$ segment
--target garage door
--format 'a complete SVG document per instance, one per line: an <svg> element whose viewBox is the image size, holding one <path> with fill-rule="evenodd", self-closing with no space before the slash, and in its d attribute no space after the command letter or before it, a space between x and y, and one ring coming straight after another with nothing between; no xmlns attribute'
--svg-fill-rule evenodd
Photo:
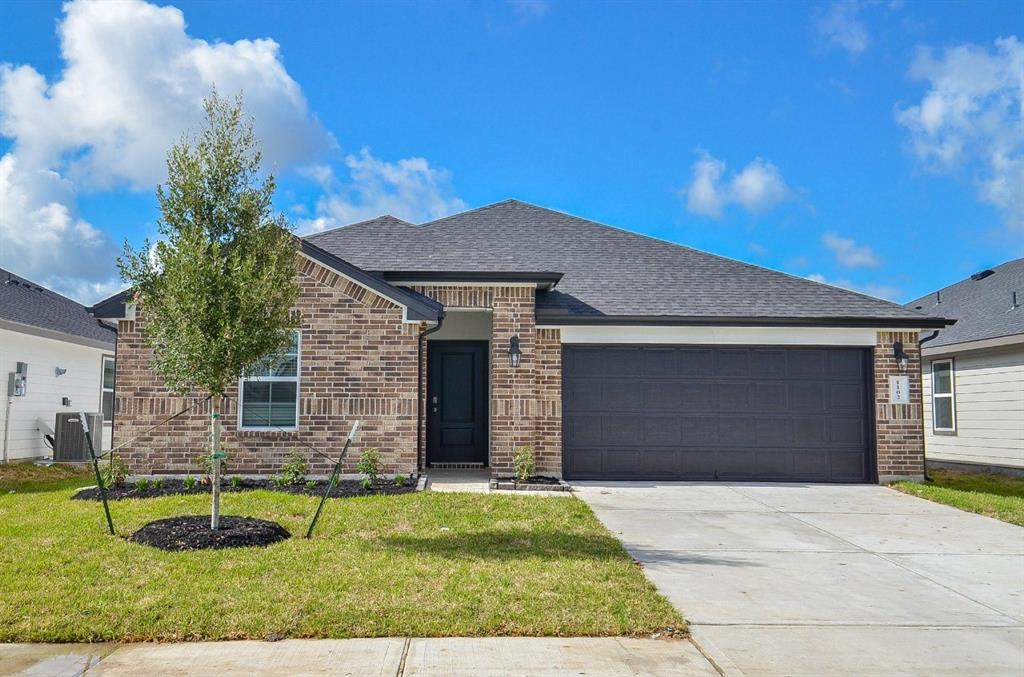
<svg viewBox="0 0 1024 677"><path fill-rule="evenodd" d="M870 352L859 348L649 346L569 345L563 347L563 474L570 479L635 479L852 482L870 481Z"/></svg>

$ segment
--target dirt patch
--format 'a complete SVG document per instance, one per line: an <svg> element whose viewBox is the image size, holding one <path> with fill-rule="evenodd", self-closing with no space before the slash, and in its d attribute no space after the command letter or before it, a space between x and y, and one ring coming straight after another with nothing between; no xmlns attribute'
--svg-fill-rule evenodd
<svg viewBox="0 0 1024 677"><path fill-rule="evenodd" d="M211 530L209 515L194 515L162 519L148 523L129 537L130 541L172 551L250 547L262 547L288 538L292 535L283 527L276 523L251 517L221 516L219 530Z"/></svg>
<svg viewBox="0 0 1024 677"><path fill-rule="evenodd" d="M157 488L151 480L141 488L134 482L129 482L107 489L108 500L148 498L174 495L209 494L211 490L210 484L197 482L194 486L188 487L182 479L165 479ZM221 492L237 492L263 490L302 495L322 496L327 489L327 480L319 480L311 484L279 485L271 479L263 480L243 479L233 482L226 479L221 485ZM386 495L395 495L415 492L418 485L414 477L403 486L398 486L392 483L376 485L367 491L358 480L339 480L330 494L330 498L343 498L359 496ZM99 501L101 497L99 489L95 487L87 487L76 493L72 499Z"/></svg>

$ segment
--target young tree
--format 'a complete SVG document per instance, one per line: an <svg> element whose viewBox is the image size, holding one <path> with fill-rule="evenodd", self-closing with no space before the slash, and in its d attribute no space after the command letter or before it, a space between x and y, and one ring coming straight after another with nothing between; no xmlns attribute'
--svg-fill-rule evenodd
<svg viewBox="0 0 1024 677"><path fill-rule="evenodd" d="M161 214L157 225L161 238L136 250L127 243L118 264L123 279L135 289L135 300L143 314L146 340L154 350L152 367L176 395L198 390L211 395L211 449L213 464L211 529L219 528L220 496L220 417L223 394L245 373L268 362L288 346L299 319L290 311L297 297L295 240L285 218L272 212L273 176L258 180L261 156L251 121L243 112L241 98L227 102L214 91L204 102L207 124L197 137L183 139L168 152L168 182L156 190Z"/></svg>

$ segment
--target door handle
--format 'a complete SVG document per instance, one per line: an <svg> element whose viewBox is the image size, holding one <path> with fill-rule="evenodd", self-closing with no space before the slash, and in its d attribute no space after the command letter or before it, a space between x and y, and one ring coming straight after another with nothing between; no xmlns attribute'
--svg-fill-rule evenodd
<svg viewBox="0 0 1024 677"><path fill-rule="evenodd" d="M438 398L436 395L432 397L433 408L433 412L437 414L438 408Z"/></svg>

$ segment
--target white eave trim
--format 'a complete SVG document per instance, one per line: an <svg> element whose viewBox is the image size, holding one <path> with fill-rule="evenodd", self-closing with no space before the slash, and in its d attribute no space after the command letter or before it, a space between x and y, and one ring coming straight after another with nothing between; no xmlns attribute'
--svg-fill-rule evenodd
<svg viewBox="0 0 1024 677"><path fill-rule="evenodd" d="M928 356L943 355L967 351L1008 346L1019 344L1024 344L1024 334L1016 334L1008 336L936 346L931 346L926 342L922 347L922 356Z"/></svg>
<svg viewBox="0 0 1024 677"><path fill-rule="evenodd" d="M113 352L116 346L115 342L107 342L39 327L12 321L0 319L0 329L63 342Z"/></svg>
<svg viewBox="0 0 1024 677"><path fill-rule="evenodd" d="M875 347L878 332L893 331L915 331L910 329L822 327L735 327L713 326L544 326L545 329L559 328L562 344L599 344L603 343L640 344L804 345L815 346L854 346Z"/></svg>

